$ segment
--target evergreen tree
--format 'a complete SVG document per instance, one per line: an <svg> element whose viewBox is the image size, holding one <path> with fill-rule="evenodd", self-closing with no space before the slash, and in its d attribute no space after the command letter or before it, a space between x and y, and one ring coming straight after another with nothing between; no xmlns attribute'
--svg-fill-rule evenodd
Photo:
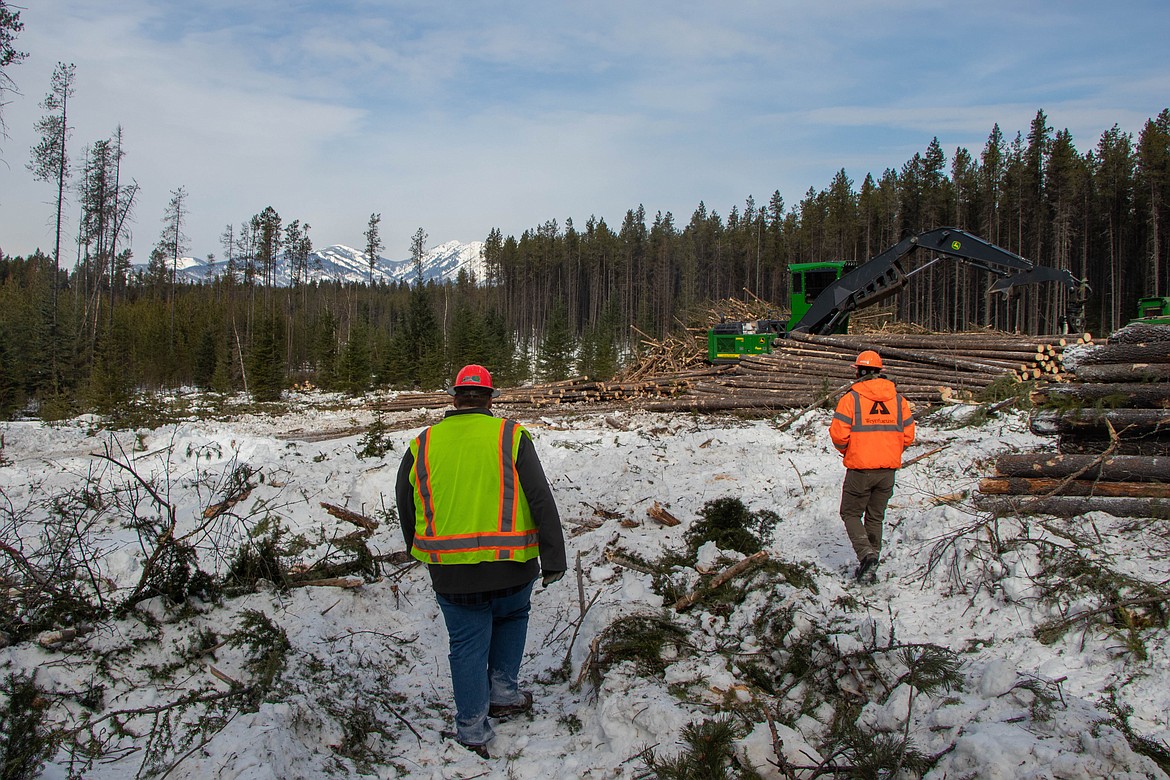
<svg viewBox="0 0 1170 780"><path fill-rule="evenodd" d="M558 300L551 310L541 343L537 359L537 374L541 381L559 381L569 378L576 348L576 339L570 327L566 308L563 302Z"/></svg>
<svg viewBox="0 0 1170 780"><path fill-rule="evenodd" d="M980 157L979 178L979 200L983 209L978 227L981 235L991 242L997 244L1001 243L1000 232L1000 212L999 207L1001 202L1005 153L1003 135L997 123L990 133Z"/></svg>
<svg viewBox="0 0 1170 780"><path fill-rule="evenodd" d="M1137 147L1137 167L1135 193L1138 218L1144 222L1146 237L1144 252L1146 267L1144 274L1144 295L1163 296L1170 288L1170 109L1163 109L1156 119L1148 120L1139 135Z"/></svg>
<svg viewBox="0 0 1170 780"><path fill-rule="evenodd" d="M923 160L921 154L916 153L913 158L904 164L899 177L900 211L899 239L903 236L917 233L923 231Z"/></svg>
<svg viewBox="0 0 1170 780"><path fill-rule="evenodd" d="M1137 296L1129 292L1136 289L1129 271L1130 228L1132 224L1133 192L1135 164L1131 136L1115 125L1102 134L1098 144L1094 177L1098 199L1097 209L1103 221L1107 242L1105 257L1108 267L1098 270L1094 276L1100 280L1098 289L1108 292L1103 331L1110 332L1121 326L1133 308L1129 303Z"/></svg>
<svg viewBox="0 0 1170 780"><path fill-rule="evenodd" d="M423 275L422 260L425 253L426 243L428 236L421 226L412 237L411 241L410 250L411 255L416 274L416 278L415 283L417 287L422 288L424 282Z"/></svg>
<svg viewBox="0 0 1170 780"><path fill-rule="evenodd" d="M89 378L88 395L89 406L99 414L112 415L124 412L133 398L133 385L124 357L128 352L128 333L120 321L99 333L94 365Z"/></svg>
<svg viewBox="0 0 1170 780"><path fill-rule="evenodd" d="M238 386L238 375L234 369L237 363L234 357L235 351L232 346L232 341L230 333L221 338L217 345L215 369L212 376L210 388L213 392L224 394L231 392Z"/></svg>
<svg viewBox="0 0 1170 780"><path fill-rule="evenodd" d="M16 368L13 350L10 346L10 337L4 324L0 322L0 419L9 419L11 414L25 402L20 380L16 374Z"/></svg>
<svg viewBox="0 0 1170 780"><path fill-rule="evenodd" d="M854 263L857 259L855 242L858 231L857 197L853 189L853 182L842 167L835 175L827 193L826 226L826 258L837 259Z"/></svg>
<svg viewBox="0 0 1170 780"><path fill-rule="evenodd" d="M400 317L391 333L378 374L378 383L394 387L411 386L415 383L417 372L417 358L410 332L405 320Z"/></svg>
<svg viewBox="0 0 1170 780"><path fill-rule="evenodd" d="M280 319L267 314L257 321L252 347L247 357L248 377L248 387L253 399L258 402L279 400L285 385L285 375L286 369L283 359L283 337Z"/></svg>
<svg viewBox="0 0 1170 780"><path fill-rule="evenodd" d="M349 337L341 352L338 362L336 383L339 389L351 395L360 395L370 387L371 375L370 334L365 317L360 317L351 322Z"/></svg>
<svg viewBox="0 0 1170 780"><path fill-rule="evenodd" d="M2 111L5 104L4 93L17 91L15 84L8 72L11 65L19 64L28 54L16 50L13 45L17 36L23 29L23 23L20 19L20 10L14 10L6 0L0 0L0 137L5 135L6 128Z"/></svg>
<svg viewBox="0 0 1170 780"><path fill-rule="evenodd" d="M580 374L608 381L614 378L619 370L618 325L616 318L617 306L612 299L607 304L600 319L582 335L578 352L578 370Z"/></svg>
<svg viewBox="0 0 1170 780"><path fill-rule="evenodd" d="M219 360L219 343L222 341L211 328L206 328L202 332L194 357L194 371L193 378L197 386L206 389L211 389Z"/></svg>
<svg viewBox="0 0 1170 780"><path fill-rule="evenodd" d="M369 283L372 287L374 283L373 275L380 252L384 247L380 234L381 213L371 213L365 234L366 242L365 254L369 270Z"/></svg>
<svg viewBox="0 0 1170 780"><path fill-rule="evenodd" d="M1031 239L1022 250L1036 262L1040 262L1043 256L1044 241L1048 236L1049 229L1047 205L1044 198L1046 186L1046 167L1052 146L1052 128L1048 125L1046 114L1042 110L1037 112L1030 126L1024 158L1023 175L1023 185L1024 201L1022 205L1027 232Z"/></svg>
<svg viewBox="0 0 1170 780"><path fill-rule="evenodd" d="M465 292L459 299L453 316L447 352L450 365L455 369L470 364L486 365L490 357L487 339L482 318L472 308Z"/></svg>
<svg viewBox="0 0 1170 780"><path fill-rule="evenodd" d="M40 140L32 151L32 159L27 166L36 180L54 184L56 189L55 200L54 281L52 285L54 315L57 309L57 277L60 267L62 228L66 184L70 175L70 171L67 144L70 129L68 125L68 101L73 96L76 65L58 63L52 75L50 90L41 104L47 113L36 124L36 129L40 135Z"/></svg>
<svg viewBox="0 0 1170 780"><path fill-rule="evenodd" d="M302 287L308 280L308 263L312 245L308 235L309 227L308 222L302 226L299 220L294 220L285 227L283 242L284 254L289 273L290 281L293 288Z"/></svg>
<svg viewBox="0 0 1170 780"><path fill-rule="evenodd" d="M316 384L327 391L337 388L337 354L336 319L331 310L327 309L319 314L313 328L314 333L313 342L313 359L316 372Z"/></svg>
<svg viewBox="0 0 1170 780"><path fill-rule="evenodd" d="M950 183L946 175L946 157L936 136L931 142L922 158L921 173L922 196L921 205L921 220L919 230L926 230L951 224L950 206L952 199L950 192Z"/></svg>
<svg viewBox="0 0 1170 780"><path fill-rule="evenodd" d="M502 315L497 310L490 310L482 317L483 349L484 358L482 364L489 368L497 382L505 386L520 384L527 376L526 367L517 363L515 338Z"/></svg>
<svg viewBox="0 0 1170 780"><path fill-rule="evenodd" d="M156 258L160 256L170 263L169 284L168 294L171 318L170 341L172 345L174 341L175 311L175 287L177 280L177 269L179 257L187 252L189 239L184 231L188 215L187 208L188 194L184 186L171 191L171 196L163 217L163 229L152 256L152 261L157 262ZM152 274L157 273L157 267L152 270Z"/></svg>

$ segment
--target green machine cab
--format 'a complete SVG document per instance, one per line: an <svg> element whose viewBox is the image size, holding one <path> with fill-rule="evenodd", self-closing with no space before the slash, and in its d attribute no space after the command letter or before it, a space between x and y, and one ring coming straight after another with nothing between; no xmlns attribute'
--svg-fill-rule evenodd
<svg viewBox="0 0 1170 780"><path fill-rule="evenodd" d="M1130 322L1162 325L1170 325L1170 296L1162 296L1160 297L1146 297L1139 299L1137 306L1138 312L1138 317Z"/></svg>
<svg viewBox="0 0 1170 780"><path fill-rule="evenodd" d="M774 340L786 333L792 324L800 321L818 296L841 277L846 266L844 262L811 262L790 265L790 316L788 320L760 320L753 322L721 322L712 327L708 334L708 361L713 364L738 362L742 355L771 354ZM847 323L843 322L834 332L844 332Z"/></svg>

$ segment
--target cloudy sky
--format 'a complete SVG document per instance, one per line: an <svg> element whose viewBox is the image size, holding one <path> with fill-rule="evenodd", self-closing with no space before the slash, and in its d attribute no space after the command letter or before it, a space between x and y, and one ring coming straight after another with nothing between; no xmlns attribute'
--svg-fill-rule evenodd
<svg viewBox="0 0 1170 780"><path fill-rule="evenodd" d="M855 183L901 165L937 137L949 158L960 145L978 154L996 122L1010 140L1042 109L1055 129L1069 129L1082 153L1114 124L1135 135L1170 102L1170 4L1164 0L982 0L865 0L710 2L683 0L560 2L553 0L332 0L10 0L26 26L16 42L28 59L7 71L20 90L2 110L9 137L0 140L0 250L14 256L52 247L52 186L33 180L26 167L53 66L60 61L77 64L76 92L71 105L71 158L80 161L82 147L124 130L123 176L141 185L132 227L135 262L144 262L158 238L167 201L180 185L188 191L190 255L223 255L219 235L270 205L287 221L309 222L314 246L361 245L370 213L381 212L386 257L408 258L411 236L421 226L436 243L482 240L494 226L513 236L551 219L583 225L592 214L617 227L627 210L643 204L649 216L670 211L684 225L700 201L723 216L750 197L763 204L776 189L792 205L811 187L823 190L841 167Z"/></svg>

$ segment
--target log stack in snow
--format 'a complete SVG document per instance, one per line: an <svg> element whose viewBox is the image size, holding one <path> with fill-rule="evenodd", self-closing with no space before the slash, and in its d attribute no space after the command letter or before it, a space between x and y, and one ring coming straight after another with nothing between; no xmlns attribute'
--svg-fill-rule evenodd
<svg viewBox="0 0 1170 780"><path fill-rule="evenodd" d="M679 339L654 341L644 336L645 353L640 363L629 368L621 378L610 381L582 378L522 387L504 388L496 404L540 409L575 404L630 406L654 411L730 411L765 414L813 405L834 394L839 395L855 375L851 364L861 350L876 349L883 357L887 374L913 403L921 407L974 396L1003 378L1019 381L1044 377L1059 382L1064 376L1063 353L1070 345L1091 340L1091 336L1020 336L999 332L981 331L949 334L884 334L824 336L793 334L775 341L772 354L743 356L738 364L712 366L705 362L705 334L696 333L689 348ZM403 393L374 405L379 412L448 407L450 399L445 393Z"/></svg>
<svg viewBox="0 0 1170 780"><path fill-rule="evenodd" d="M980 507L1002 514L1024 511L1072 517L1090 511L1104 511L1118 516L1170 517L1170 326L1137 324L1124 327L1103 344L1078 350L1069 356L1076 382L1049 386L1033 394L1033 401L1047 407L1033 416L1030 427L1035 434L1059 437L1056 452L1002 456L997 460L995 477L982 480Z"/></svg>
<svg viewBox="0 0 1170 780"><path fill-rule="evenodd" d="M656 411L684 410L705 411L723 410L760 411L805 407L827 394L840 393L854 377L853 363L858 353L869 348L881 353L887 376L895 381L903 394L918 406L939 404L952 399L973 397L1003 378L1018 381L1047 377L1058 382L1064 375L1062 353L1070 341L1083 343L1092 337L1043 336L1031 337L984 331L971 333L903 335L883 334L820 336L795 333L774 342L772 354L745 356L727 372L712 377L695 377L680 396L646 404L645 408Z"/></svg>

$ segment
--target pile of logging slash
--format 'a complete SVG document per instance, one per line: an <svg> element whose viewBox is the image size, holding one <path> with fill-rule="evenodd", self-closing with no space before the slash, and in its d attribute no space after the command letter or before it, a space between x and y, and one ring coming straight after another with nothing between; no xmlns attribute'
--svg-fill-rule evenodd
<svg viewBox="0 0 1170 780"><path fill-rule="evenodd" d="M1059 437L1055 455L1051 452L1001 456L996 463L996 476L981 481L979 507L1003 514L1023 511L1072 517L1093 510L1125 517L1170 517L1170 391L1170 326L1135 324L1123 328L1101 344L1076 350L1069 363L1075 368L1074 381L1034 391L1032 399L1042 409L1033 415L1030 426L1035 434Z"/></svg>

